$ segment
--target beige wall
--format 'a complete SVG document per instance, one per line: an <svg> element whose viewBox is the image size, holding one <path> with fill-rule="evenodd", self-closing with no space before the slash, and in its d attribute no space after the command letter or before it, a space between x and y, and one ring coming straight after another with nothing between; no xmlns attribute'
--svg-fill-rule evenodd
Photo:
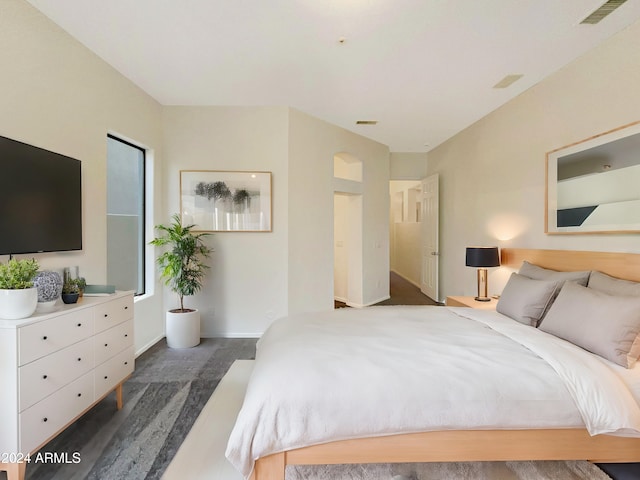
<svg viewBox="0 0 640 480"><path fill-rule="evenodd" d="M289 230L288 246L289 256L289 313L328 309L333 305L333 183L333 158L336 153L347 153L363 162L363 239L362 266L363 272L362 301L364 305L374 303L387 297L389 292L389 224L389 156L388 147L298 111L291 109L289 128L289 169L288 208Z"/></svg>
<svg viewBox="0 0 640 480"><path fill-rule="evenodd" d="M639 234L625 235L599 234L572 236L544 235L545 152L640 119L640 56L632 53L640 50L640 21L636 23L473 125L428 154L428 173L440 173L441 288L444 295L462 294L471 295L475 290L475 273L464 265L464 253L466 245L490 245L539 248L640 252L640 238ZM490 293L500 292L508 272L493 268L489 281Z"/></svg>
<svg viewBox="0 0 640 480"><path fill-rule="evenodd" d="M161 138L160 105L23 0L3 0L0 4L0 102L0 135L82 160L84 249L80 252L34 254L43 269L54 269L78 265L89 283L104 283L106 278L106 137L108 132L117 133L152 148L156 163L161 159ZM154 285L149 285L150 295L136 302L135 313L136 350L140 351L162 337L164 329L161 299L152 293ZM151 224L162 207L161 196L157 196L157 201L149 206Z"/></svg>
<svg viewBox="0 0 640 480"><path fill-rule="evenodd" d="M427 175L427 153L393 152L390 155L390 180L419 180L425 178Z"/></svg>
<svg viewBox="0 0 640 480"><path fill-rule="evenodd" d="M212 259L212 269L202 292L188 302L202 311L203 336L257 336L277 317L303 311L329 309L333 307L333 158L337 152L347 152L363 160L365 181L362 186L365 208L370 214L364 216L366 241L363 250L366 268L363 290L365 299L384 297L388 292L388 224L388 152L386 147L291 109L280 107L164 107L163 114L165 170L163 188L168 215L179 210L179 170L259 170L273 172L273 231L269 233L245 233L223 232L214 234L210 242L215 250ZM164 307L171 308L176 300L167 294Z"/></svg>
<svg viewBox="0 0 640 480"><path fill-rule="evenodd" d="M162 189L165 194L167 216L178 212L180 207L179 186L179 170L197 170L268 171L272 173L272 232L252 233L222 232L213 234L210 243L214 250L211 261L211 268L202 292L187 300L190 307L198 308L201 312L203 336L258 336L272 320L287 313L287 296L288 172L287 143L288 109L283 107L165 107L163 111L165 171ZM167 291L165 308L175 308L178 299Z"/></svg>

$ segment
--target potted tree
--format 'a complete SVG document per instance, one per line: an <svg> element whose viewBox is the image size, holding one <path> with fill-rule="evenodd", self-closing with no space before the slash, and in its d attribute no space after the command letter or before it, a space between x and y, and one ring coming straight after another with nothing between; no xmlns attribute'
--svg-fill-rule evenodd
<svg viewBox="0 0 640 480"><path fill-rule="evenodd" d="M159 236L150 242L153 246L168 247L157 259L157 264L160 270L161 278L171 291L177 294L179 299L179 307L166 312L166 336L169 347L174 348L189 348L200 344L200 313L197 309L185 308L184 303L184 297L193 295L202 288L202 282L208 267L203 261L210 256L211 249L205 245L203 239L210 234L204 232L196 233L192 232L194 225L183 225L178 214L174 214L170 225L159 225L155 228L160 232Z"/></svg>
<svg viewBox="0 0 640 480"><path fill-rule="evenodd" d="M0 318L13 320L25 318L31 316L37 308L38 291L33 282L39 267L38 262L34 259L26 259L22 260L10 259L6 264L0 264Z"/></svg>

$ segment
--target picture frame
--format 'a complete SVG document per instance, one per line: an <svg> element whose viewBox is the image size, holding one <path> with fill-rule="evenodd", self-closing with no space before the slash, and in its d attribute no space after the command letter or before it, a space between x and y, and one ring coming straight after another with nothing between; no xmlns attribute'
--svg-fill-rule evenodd
<svg viewBox="0 0 640 480"><path fill-rule="evenodd" d="M194 231L215 232L272 232L272 183L271 172L256 171L180 170L181 217L183 224L195 224Z"/></svg>
<svg viewBox="0 0 640 480"><path fill-rule="evenodd" d="M640 122L634 122L551 151L546 154L545 234L636 233L640 232L640 152Z"/></svg>

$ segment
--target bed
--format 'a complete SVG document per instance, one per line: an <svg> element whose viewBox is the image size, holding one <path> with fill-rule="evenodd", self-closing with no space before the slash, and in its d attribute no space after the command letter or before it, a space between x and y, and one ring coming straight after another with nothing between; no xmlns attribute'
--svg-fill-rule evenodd
<svg viewBox="0 0 640 480"><path fill-rule="evenodd" d="M549 333L558 317L561 303L570 301L569 288L562 288L550 308L547 304L540 329L511 319L500 313L461 308L425 307L384 307L333 313L328 321L314 315L280 320L260 341L255 367L242 408L228 444L227 456L247 478L277 480L283 479L286 465L507 460L587 460L601 462L640 461L640 363L623 365L630 352L608 358L584 351L581 347ZM593 270L622 279L640 282L640 254L502 249L502 264L517 269L526 261L538 268L571 272ZM412 357L408 355L441 349L443 357ZM365 311L377 314L381 319L366 321ZM324 387L312 393L308 384L320 382ZM391 356L382 357L384 350L391 350ZM640 341L626 349L640 348ZM539 280L535 288L550 282ZM356 404L353 410L338 408ZM627 303L635 309L634 298ZM331 338L331 328L339 333ZM349 359L349 348L356 349ZM431 403L421 403L429 396Z"/></svg>

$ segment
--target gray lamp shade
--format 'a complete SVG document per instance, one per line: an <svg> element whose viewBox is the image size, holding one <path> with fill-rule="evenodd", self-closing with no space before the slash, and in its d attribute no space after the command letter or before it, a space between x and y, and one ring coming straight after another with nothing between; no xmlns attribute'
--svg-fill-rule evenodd
<svg viewBox="0 0 640 480"><path fill-rule="evenodd" d="M466 266L486 268L484 267L495 267L500 266L498 247L466 247Z"/></svg>

